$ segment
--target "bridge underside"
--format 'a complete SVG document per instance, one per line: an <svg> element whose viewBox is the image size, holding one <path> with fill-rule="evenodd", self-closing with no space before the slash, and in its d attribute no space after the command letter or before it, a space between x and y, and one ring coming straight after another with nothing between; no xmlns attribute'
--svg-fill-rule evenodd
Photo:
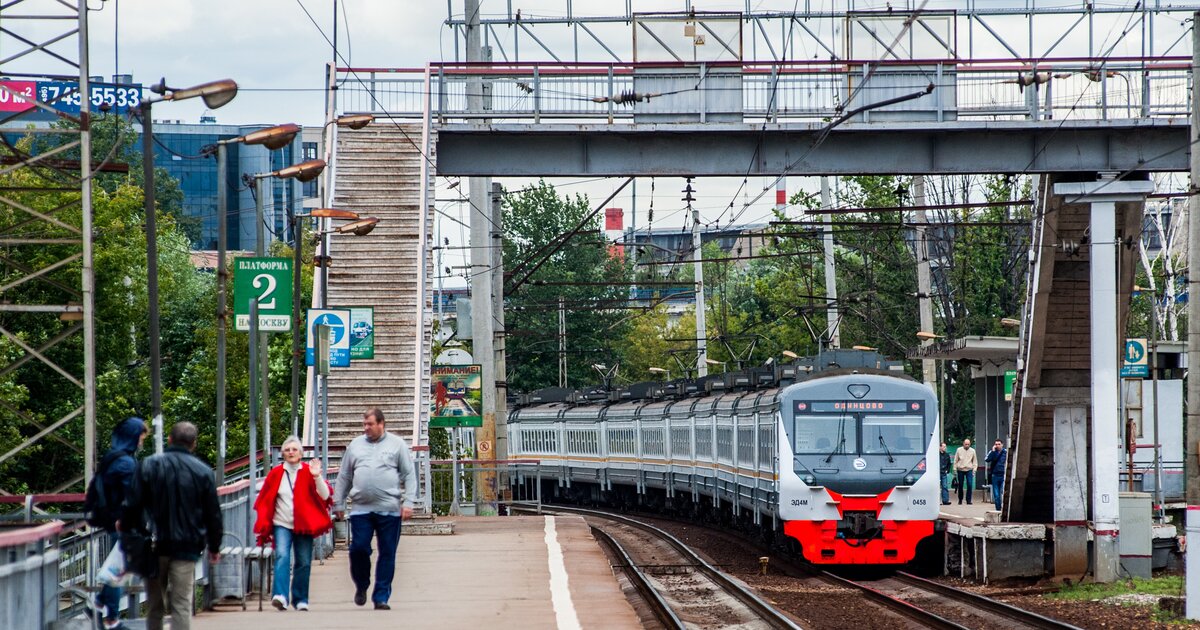
<svg viewBox="0 0 1200 630"><path fill-rule="evenodd" d="M1106 120L979 121L928 123L845 123L825 135L821 124L652 124L609 125L599 124L449 124L438 126L437 173L448 176L622 176L690 175L694 176L799 175L944 174L1039 172L1044 173L1081 173L1139 171L1187 171L1189 157L1187 120L1165 119Z"/></svg>

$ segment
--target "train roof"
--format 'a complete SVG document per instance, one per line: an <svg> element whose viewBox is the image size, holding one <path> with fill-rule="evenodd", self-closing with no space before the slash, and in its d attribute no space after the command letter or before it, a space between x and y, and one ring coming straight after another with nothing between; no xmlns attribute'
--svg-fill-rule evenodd
<svg viewBox="0 0 1200 630"><path fill-rule="evenodd" d="M816 378L846 374L876 374L898 376L911 380L903 371L903 362L890 360L875 351L847 350L834 350L812 356L800 357L788 362L771 362L767 364L694 379L685 378L668 381L641 382L615 388L593 385L577 389L552 387L513 397L510 402L513 408L552 403L572 405L597 405L623 407L622 403L643 403L649 401L677 401L690 398L715 398L727 394L740 395L747 392L782 388L790 384Z"/></svg>

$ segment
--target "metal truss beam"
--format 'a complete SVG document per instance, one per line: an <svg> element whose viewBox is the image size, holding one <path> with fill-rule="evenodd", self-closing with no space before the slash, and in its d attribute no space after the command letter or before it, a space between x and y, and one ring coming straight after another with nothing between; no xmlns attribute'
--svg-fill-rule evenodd
<svg viewBox="0 0 1200 630"><path fill-rule="evenodd" d="M957 37L947 42L920 20L917 25L945 47L952 57L996 56L983 50L1002 51L1016 58L1036 58L1038 47L1062 34L1063 20L1072 20L1081 33L1067 56L1091 57L1119 44L1148 56L1167 54L1161 42L1176 39L1175 32L1186 33L1190 28L1187 18L1198 7L1145 1L1124 6L1103 6L1099 3L1080 1L1069 6L1039 6L1035 3L952 2L923 2L916 0L826 2L835 9L814 8L808 1L792 12L793 2L778 1L776 9L763 9L759 0L746 0L739 16L746 26L746 61L797 59L819 53L825 59L845 58L847 24L858 18L875 15L902 18L924 5L921 16L951 17ZM565 15L548 15L529 10L523 15L510 0L481 0L481 24L486 46L506 47L506 61L535 61L544 51L556 59L587 61L608 56L631 62L628 52L632 28L641 14L633 2L611 3L618 10L608 15L588 15L593 3L583 4L583 0L566 0ZM447 2L448 11L444 26L454 34L454 61L466 59L460 36L466 25L465 15L455 12L457 2ZM691 0L682 0L675 9L681 17L693 9ZM580 30L599 47L586 46L580 54ZM522 43L527 54L521 57ZM577 4L587 10L576 11Z"/></svg>
<svg viewBox="0 0 1200 630"><path fill-rule="evenodd" d="M67 489L91 478L96 457L95 348L91 140L88 108L78 115L62 114L59 118L77 124L77 128L30 129L23 119L31 112L58 112L55 102L29 101L29 111L6 112L1 122L8 131L60 137L56 148L25 156L9 148L0 159L0 177L33 168L35 184L3 188L0 205L17 219L0 228L0 245L6 249L0 260L0 336L19 351L0 367L0 377L21 383L30 378L44 377L44 365L69 386L56 389L55 407L72 409L64 415L47 418L30 403L19 405L0 400L0 421L21 430L21 442L5 446L0 463L11 464L31 456L30 448L51 439L82 455L80 469L61 471L61 477L53 480L52 493ZM80 94L90 96L88 46L88 5L80 0L0 0L0 49L6 52L0 63L0 74L25 80L76 81ZM82 334L83 360L66 363L48 351ZM27 255L52 246L60 249L51 262L28 264ZM48 337L33 343L21 332L31 323ZM45 194L47 199L59 199L55 207L47 207L38 196ZM1 88L10 101L21 96L5 86ZM77 154L79 159L61 159L57 156Z"/></svg>
<svg viewBox="0 0 1200 630"><path fill-rule="evenodd" d="M823 125L766 125L735 124L675 125L497 124L481 127L456 124L440 126L437 140L438 174L450 176L734 176L757 175L969 174L976 173L1179 171L1188 170L1188 127L1153 119L1115 121L1080 120L846 124L834 130L820 146L813 149Z"/></svg>

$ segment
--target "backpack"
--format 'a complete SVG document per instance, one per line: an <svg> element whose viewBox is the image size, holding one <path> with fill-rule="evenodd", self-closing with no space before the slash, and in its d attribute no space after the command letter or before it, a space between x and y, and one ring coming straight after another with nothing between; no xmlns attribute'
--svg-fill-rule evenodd
<svg viewBox="0 0 1200 630"><path fill-rule="evenodd" d="M120 506L109 506L109 495L104 486L103 478L109 466L125 453L121 451L111 451L103 457L85 491L84 512L87 523L94 527L109 530L115 529L116 514Z"/></svg>

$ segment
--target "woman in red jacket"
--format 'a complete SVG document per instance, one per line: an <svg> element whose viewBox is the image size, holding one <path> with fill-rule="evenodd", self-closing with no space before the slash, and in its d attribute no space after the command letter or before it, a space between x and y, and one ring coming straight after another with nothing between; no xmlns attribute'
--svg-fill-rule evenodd
<svg viewBox="0 0 1200 630"><path fill-rule="evenodd" d="M331 488L323 477L320 460L313 459L306 466L301 462L302 454L300 439L291 435L284 442L281 449L284 462L268 473L255 504L257 517L254 530L261 544L273 541L275 561L272 604L279 610L287 610L290 585L290 601L296 610L307 611L309 582L314 537L328 532L332 525L329 511L332 497Z"/></svg>

